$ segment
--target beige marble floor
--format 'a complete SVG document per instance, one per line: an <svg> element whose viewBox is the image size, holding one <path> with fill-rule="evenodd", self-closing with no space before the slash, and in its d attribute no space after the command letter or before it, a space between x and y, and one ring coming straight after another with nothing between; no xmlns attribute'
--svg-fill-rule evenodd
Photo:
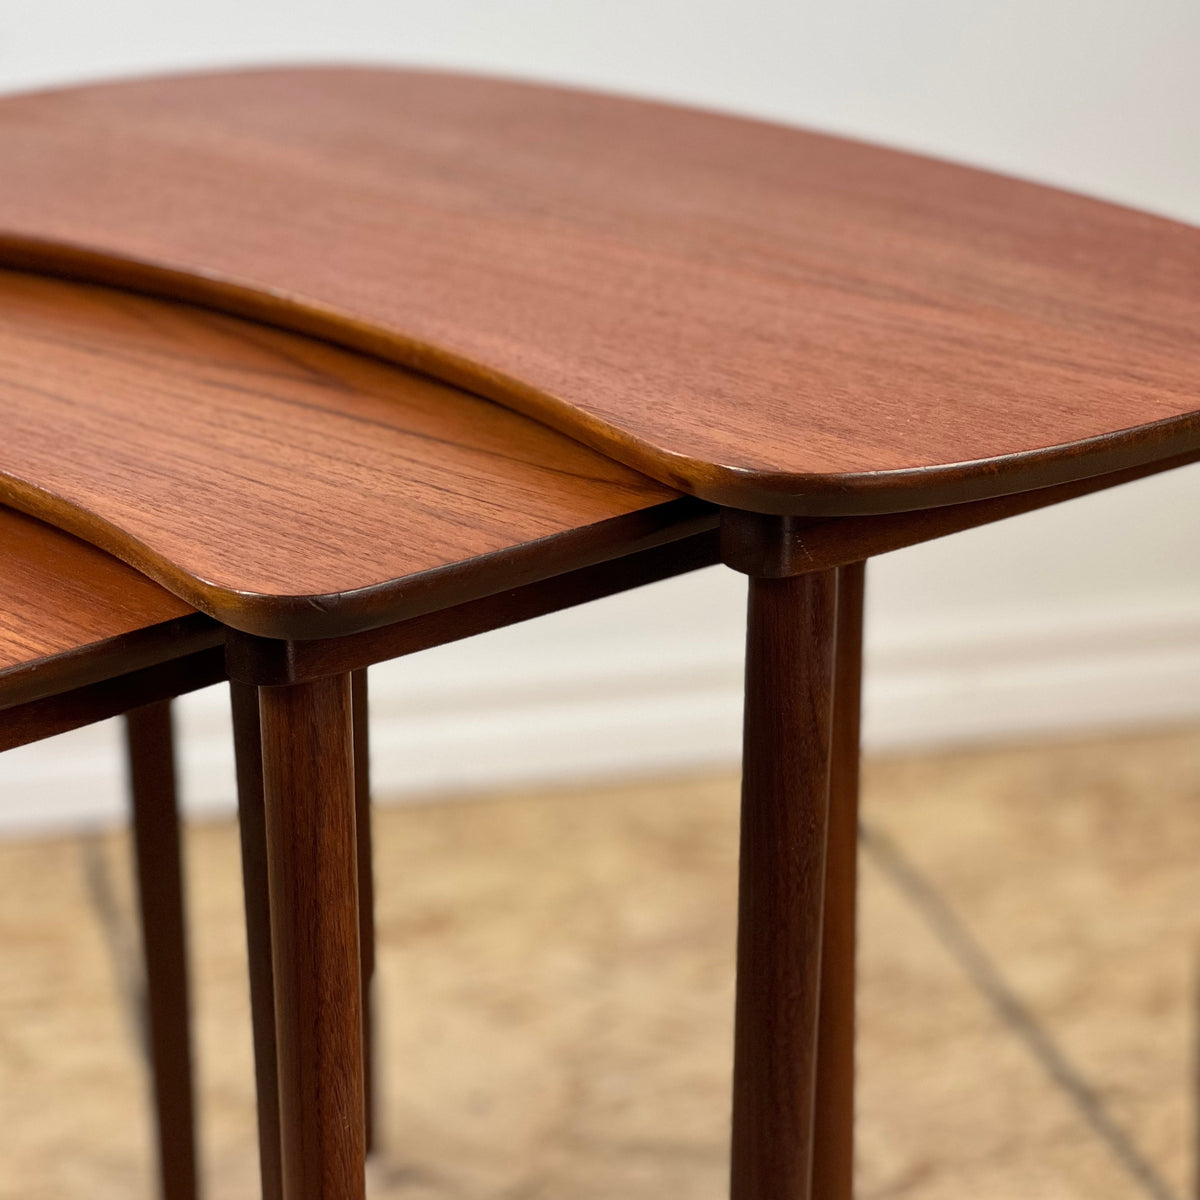
<svg viewBox="0 0 1200 1200"><path fill-rule="evenodd" d="M863 867L858 1195L865 1200L1084 1200L1195 1195L1197 958L1200 947L1200 729L1054 745L872 761L866 775ZM409 1200L716 1199L724 1190L732 987L736 790L733 778L701 779L380 810L377 815L384 1146L371 1167L372 1196ZM0 1199L148 1198L148 1139L136 1020L137 956L125 838L114 835L0 845ZM235 829L221 823L190 830L188 853L207 1195L234 1200L256 1195L252 1082Z"/></svg>

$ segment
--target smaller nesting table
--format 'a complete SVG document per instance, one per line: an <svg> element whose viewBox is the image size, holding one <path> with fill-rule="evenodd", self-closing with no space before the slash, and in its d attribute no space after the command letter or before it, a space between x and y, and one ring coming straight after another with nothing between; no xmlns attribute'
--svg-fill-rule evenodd
<svg viewBox="0 0 1200 1200"><path fill-rule="evenodd" d="M0 507L0 750L10 749L120 714L125 714L134 850L145 969L146 1037L154 1095L161 1194L173 1198L195 1194L196 1166L183 889L170 705L173 697L224 679L222 632L215 623L121 562L72 537L24 515Z"/></svg>

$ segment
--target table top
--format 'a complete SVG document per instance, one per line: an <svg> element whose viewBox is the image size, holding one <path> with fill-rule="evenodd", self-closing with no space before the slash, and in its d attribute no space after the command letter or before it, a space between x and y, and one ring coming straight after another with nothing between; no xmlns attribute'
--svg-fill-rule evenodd
<svg viewBox="0 0 1200 1200"><path fill-rule="evenodd" d="M239 630L277 638L338 636L457 604L660 544L716 524L712 507L669 489L524 416L400 368L314 340L199 308L102 287L0 270L0 498L116 554L204 612Z"/></svg>
<svg viewBox="0 0 1200 1200"><path fill-rule="evenodd" d="M20 513L0 507L0 709L38 699L216 644L210 621L136 571L85 542Z"/></svg>
<svg viewBox="0 0 1200 1200"><path fill-rule="evenodd" d="M669 486L733 508L801 514L896 512L1022 491L1162 459L1200 447L1200 231L1168 220L993 174L781 126L553 88L424 72L351 68L253 71L139 80L0 100L0 260L167 293L325 337L407 364L534 416ZM267 571L262 587L292 585Z"/></svg>

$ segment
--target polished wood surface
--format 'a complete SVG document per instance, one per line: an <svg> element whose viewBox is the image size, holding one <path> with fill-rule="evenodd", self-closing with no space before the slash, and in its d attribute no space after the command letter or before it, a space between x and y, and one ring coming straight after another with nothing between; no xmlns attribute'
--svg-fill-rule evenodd
<svg viewBox="0 0 1200 1200"><path fill-rule="evenodd" d="M239 835L243 886L256 1091L256 1106L262 1200L282 1200L283 1193L278 1072L270 917L270 906L261 732L258 688L234 681L229 685L236 768Z"/></svg>
<svg viewBox="0 0 1200 1200"><path fill-rule="evenodd" d="M184 886L171 705L168 699L131 710L125 717L127 757L132 803L136 876L146 975L145 1018L157 1134L159 1194L162 1200L195 1200L198 1194L197 1161Z"/></svg>
<svg viewBox="0 0 1200 1200"><path fill-rule="evenodd" d="M807 1200L849 1194L853 1035L853 827L849 716L833 721L836 566L1189 460L1200 453L1200 230L996 175L773 125L554 89L418 72L345 69L229 73L74 89L0 101L0 366L0 500L93 542L169 588L183 603L160 623L96 618L90 567L80 604L53 605L29 635L0 627L0 742L46 726L47 682L108 703L211 671L212 649L167 665L160 629L210 645L212 616L234 630L230 664L258 689L271 947L257 995L273 990L279 1124L277 1160L264 1153L264 1183L290 1200L362 1200L365 1144L363 991L369 984L369 912L362 910L350 670L382 657L604 593L711 556L714 504L722 506L724 560L751 574L731 1177L734 1200ZM116 648L129 676L100 686L75 660L95 646ZM40 576L17 556L15 595L26 608ZM837 764L828 881L825 864L832 738ZM160 590L148 584L129 605L153 608ZM829 929L829 978L821 978L823 927Z"/></svg>
<svg viewBox="0 0 1200 1200"><path fill-rule="evenodd" d="M856 1009L857 874L863 627L866 564L861 562L838 569L833 715L821 962L812 1193L821 1200L853 1200L853 1173Z"/></svg>
<svg viewBox="0 0 1200 1200"><path fill-rule="evenodd" d="M739 887L731 1171L731 1200L810 1200L811 1188L829 779L838 572L827 571L794 578L750 580L749 593Z"/></svg>
<svg viewBox="0 0 1200 1200"><path fill-rule="evenodd" d="M351 674L351 692L353 731L353 758L361 979L365 1132L365 1150L369 1155L375 1147L375 1133L378 1123L376 1110L378 1095L375 1067L375 1008L373 1002L373 986L376 963L375 906L370 771L369 700L368 671L362 667Z"/></svg>
<svg viewBox="0 0 1200 1200"><path fill-rule="evenodd" d="M0 496L117 554L228 625L268 636L332 636L487 594L679 536L705 507L502 407L359 355L236 319L107 289L0 271Z"/></svg>
<svg viewBox="0 0 1200 1200"><path fill-rule="evenodd" d="M226 677L224 649L216 646L112 677L16 705L0 712L0 752L124 714L136 707L186 694L223 681Z"/></svg>
<svg viewBox="0 0 1200 1200"><path fill-rule="evenodd" d="M767 577L784 577L853 564L881 554L1062 503L1200 460L1200 452L1193 452L1095 477L1011 495L918 511L868 517L805 518L756 514L725 509L721 519L721 553L726 563L745 573Z"/></svg>
<svg viewBox="0 0 1200 1200"><path fill-rule="evenodd" d="M808 514L895 511L1002 494L1146 462L1199 445L1200 232L1184 225L1010 178L782 126L560 89L417 71L304 68L150 79L13 97L0 102L0 259L190 297L369 349L534 414L669 484L730 507Z"/></svg>
<svg viewBox="0 0 1200 1200"><path fill-rule="evenodd" d="M720 562L717 530L710 528L663 546L642 551L491 596L346 637L292 641L265 639L233 633L227 639L227 665L231 678L261 685L277 685L319 678L328 674L350 671L558 611Z"/></svg>
<svg viewBox="0 0 1200 1200"><path fill-rule="evenodd" d="M351 692L349 675L337 675L309 683L259 689L274 982L284 1200L363 1200L365 1137Z"/></svg>
<svg viewBox="0 0 1200 1200"><path fill-rule="evenodd" d="M0 507L0 709L28 703L210 646L222 640L218 628L207 618L122 563L79 540L19 513Z"/></svg>

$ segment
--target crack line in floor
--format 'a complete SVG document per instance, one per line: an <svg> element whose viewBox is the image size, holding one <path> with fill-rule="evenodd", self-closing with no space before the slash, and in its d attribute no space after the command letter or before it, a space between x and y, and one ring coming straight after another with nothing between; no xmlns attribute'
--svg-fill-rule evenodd
<svg viewBox="0 0 1200 1200"><path fill-rule="evenodd" d="M83 835L78 840L87 896L108 950L121 1010L125 1014L128 1028L145 1062L149 1065L150 1052L141 941L132 928L119 900L105 855L101 838L94 835Z"/></svg>
<svg viewBox="0 0 1200 1200"><path fill-rule="evenodd" d="M1052 1081L1066 1094L1094 1133L1099 1137L1125 1170L1151 1200L1180 1200L1125 1132L1109 1115L1098 1092L1072 1063L1054 1039L1011 988L994 962L944 897L907 858L897 844L884 832L860 821L859 843L892 886L912 905L970 981L1027 1048Z"/></svg>

